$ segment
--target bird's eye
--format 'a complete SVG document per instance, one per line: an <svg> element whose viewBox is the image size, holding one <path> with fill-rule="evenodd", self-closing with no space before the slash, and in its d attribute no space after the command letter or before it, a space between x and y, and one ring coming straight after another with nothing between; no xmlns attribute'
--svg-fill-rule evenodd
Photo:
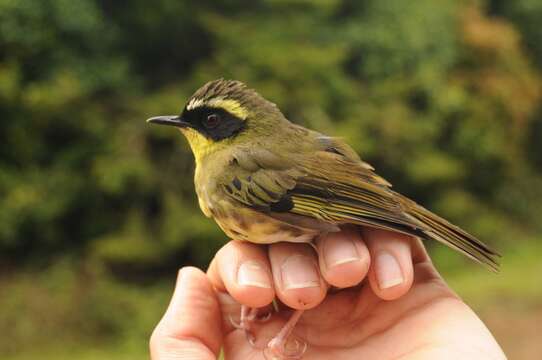
<svg viewBox="0 0 542 360"><path fill-rule="evenodd" d="M208 115L204 122L205 127L208 128L213 128L217 126L220 123L221 119L220 115L219 115L215 113Z"/></svg>

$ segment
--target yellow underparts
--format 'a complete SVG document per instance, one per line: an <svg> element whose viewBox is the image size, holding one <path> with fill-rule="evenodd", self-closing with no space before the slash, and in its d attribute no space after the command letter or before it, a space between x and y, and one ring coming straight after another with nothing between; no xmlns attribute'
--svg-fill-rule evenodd
<svg viewBox="0 0 542 360"><path fill-rule="evenodd" d="M216 151L221 146L212 140L207 138L195 130L191 128L181 128L180 130L186 138L190 146L195 158L196 164L199 164L203 158L212 153Z"/></svg>

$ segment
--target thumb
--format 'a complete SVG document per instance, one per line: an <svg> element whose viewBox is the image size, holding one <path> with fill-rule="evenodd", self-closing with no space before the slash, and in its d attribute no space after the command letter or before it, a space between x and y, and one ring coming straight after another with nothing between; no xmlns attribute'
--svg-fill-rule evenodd
<svg viewBox="0 0 542 360"><path fill-rule="evenodd" d="M216 295L206 275L199 268L185 267L180 270L172 299L166 312L151 336L150 345L151 358L155 360L174 359L196 359L201 360L216 359L220 350L222 340L221 315Z"/></svg>

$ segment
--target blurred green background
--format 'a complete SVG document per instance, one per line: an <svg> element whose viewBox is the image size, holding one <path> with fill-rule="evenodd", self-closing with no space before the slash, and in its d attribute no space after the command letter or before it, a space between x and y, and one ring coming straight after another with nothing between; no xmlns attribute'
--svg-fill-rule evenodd
<svg viewBox="0 0 542 360"><path fill-rule="evenodd" d="M193 159L183 138L171 129L147 126L144 120L151 115L178 113L188 96L206 81L220 77L240 79L279 105L289 119L326 133L343 137L402 192L482 238L505 254L501 274L495 276L444 247L430 245L432 255L451 286L483 317L512 359L531 359L542 352L539 327L542 320L542 31L542 0L414 0L322 0L214 1L0 0L0 359L147 359L147 338L167 305L178 267L189 264L204 267L226 239L215 224L200 213L192 187Z"/></svg>

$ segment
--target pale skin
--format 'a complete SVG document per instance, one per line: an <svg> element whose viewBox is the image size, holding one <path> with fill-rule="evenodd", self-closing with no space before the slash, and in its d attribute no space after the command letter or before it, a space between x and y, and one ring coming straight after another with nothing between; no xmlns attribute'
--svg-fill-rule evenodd
<svg viewBox="0 0 542 360"><path fill-rule="evenodd" d="M151 356L154 360L177 359L216 359L222 347L226 359L264 359L262 350L251 346L247 341L244 332L233 327L229 318L238 318L240 304L252 307L267 307L275 297L280 300L279 313L273 313L270 321L255 324L256 347L263 347L292 314L290 309L306 309L292 336L305 340L308 346L303 359L506 359L505 355L487 328L477 316L446 284L434 268L421 242L405 235L379 230L348 228L340 232L326 235L316 241L317 253L310 245L280 243L266 246L234 241L227 244L217 253L206 274L195 268L186 267L180 270L175 291L167 311L153 332L150 343Z"/></svg>

